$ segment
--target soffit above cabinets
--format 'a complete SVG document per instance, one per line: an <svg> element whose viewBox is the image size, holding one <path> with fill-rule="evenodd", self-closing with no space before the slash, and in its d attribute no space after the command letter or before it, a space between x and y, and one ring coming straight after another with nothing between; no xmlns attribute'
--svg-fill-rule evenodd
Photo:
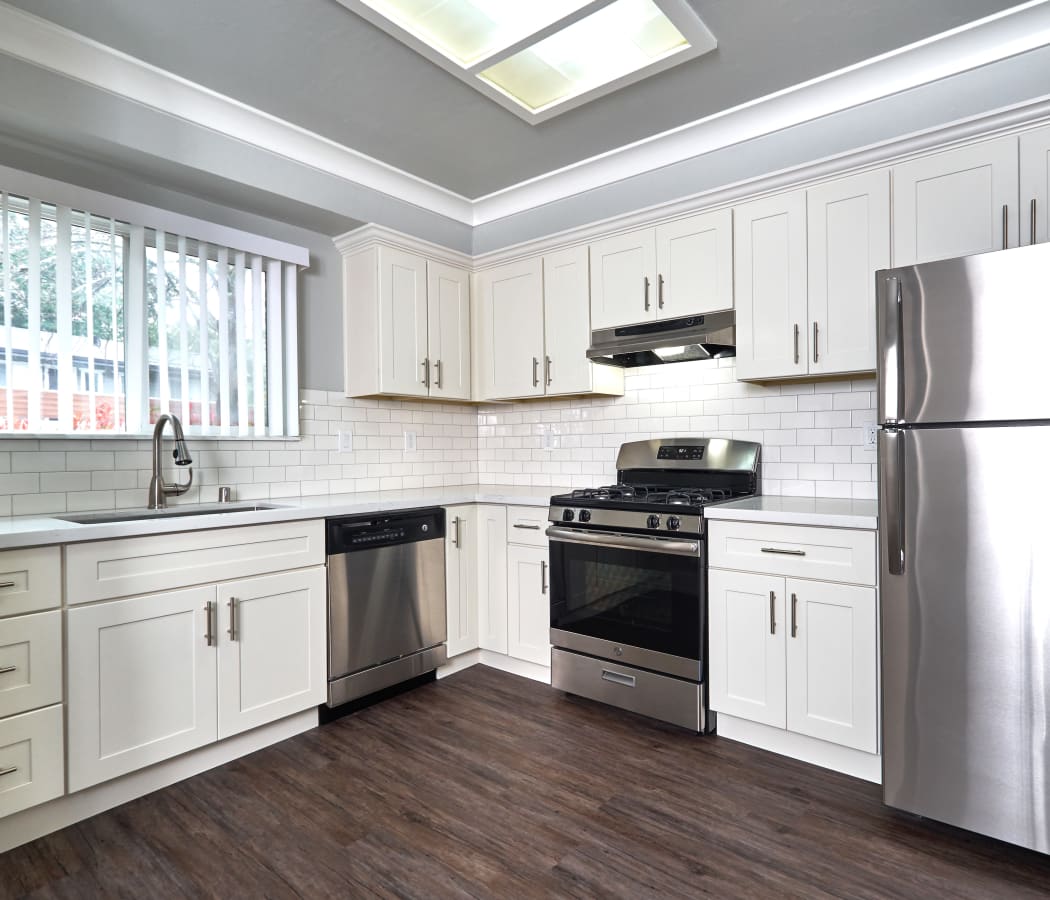
<svg viewBox="0 0 1050 900"><path fill-rule="evenodd" d="M531 0L517 3L504 0L337 0L341 4L531 124L539 123L655 74L712 51L718 41L686 0Z"/></svg>

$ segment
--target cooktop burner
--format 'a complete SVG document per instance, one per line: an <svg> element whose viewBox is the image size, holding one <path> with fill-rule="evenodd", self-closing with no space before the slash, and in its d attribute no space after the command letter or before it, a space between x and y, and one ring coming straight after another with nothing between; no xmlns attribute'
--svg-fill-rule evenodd
<svg viewBox="0 0 1050 900"><path fill-rule="evenodd" d="M576 501L610 501L617 504L630 505L637 504L683 506L702 506L707 503L729 499L735 494L728 489L669 487L665 485L650 485L618 484L593 488L579 489L558 498Z"/></svg>

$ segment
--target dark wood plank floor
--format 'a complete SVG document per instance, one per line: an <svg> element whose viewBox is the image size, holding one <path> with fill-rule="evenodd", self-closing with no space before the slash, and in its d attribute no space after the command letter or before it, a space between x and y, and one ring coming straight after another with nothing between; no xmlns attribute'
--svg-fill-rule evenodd
<svg viewBox="0 0 1050 900"><path fill-rule="evenodd" d="M1050 892L1050 858L890 811L881 805L879 787L716 738L702 738L556 692L548 687L481 667L475 667L118 808L0 856L0 897L422 897L604 896L609 897L991 898L1046 897Z"/></svg>

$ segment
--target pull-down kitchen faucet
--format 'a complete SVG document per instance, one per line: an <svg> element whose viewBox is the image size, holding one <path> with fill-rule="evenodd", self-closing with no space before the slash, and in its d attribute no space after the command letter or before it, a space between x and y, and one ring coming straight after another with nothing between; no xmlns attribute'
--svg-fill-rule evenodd
<svg viewBox="0 0 1050 900"><path fill-rule="evenodd" d="M147 507L153 510L167 507L167 496L181 496L191 487L193 478L192 468L188 469L189 479L185 484L168 484L163 481L162 464L162 443L164 428L167 423L171 423L175 444L172 455L176 466L187 467L192 466L192 459L186 446L181 422L175 415L163 414L157 420L153 434L152 441L153 471L148 491Z"/></svg>

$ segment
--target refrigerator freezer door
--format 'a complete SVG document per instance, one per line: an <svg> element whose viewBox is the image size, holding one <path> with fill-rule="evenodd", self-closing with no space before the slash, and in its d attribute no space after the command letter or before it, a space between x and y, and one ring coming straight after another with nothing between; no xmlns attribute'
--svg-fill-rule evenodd
<svg viewBox="0 0 1050 900"><path fill-rule="evenodd" d="M1045 518L1050 505L1050 480L1039 476L1011 484L1011 474L1030 471L1030 461L1050 459L1050 426L907 429L880 435L879 454L890 454L894 440L903 444L897 465L880 466L880 519L884 800L889 805L1044 852L1050 852L1050 532ZM903 571L894 574L888 530L891 517L903 544Z"/></svg>
<svg viewBox="0 0 1050 900"><path fill-rule="evenodd" d="M877 272L878 304L878 414L880 422L929 423L996 422L1050 419L1050 258L1050 245L1045 244Z"/></svg>

